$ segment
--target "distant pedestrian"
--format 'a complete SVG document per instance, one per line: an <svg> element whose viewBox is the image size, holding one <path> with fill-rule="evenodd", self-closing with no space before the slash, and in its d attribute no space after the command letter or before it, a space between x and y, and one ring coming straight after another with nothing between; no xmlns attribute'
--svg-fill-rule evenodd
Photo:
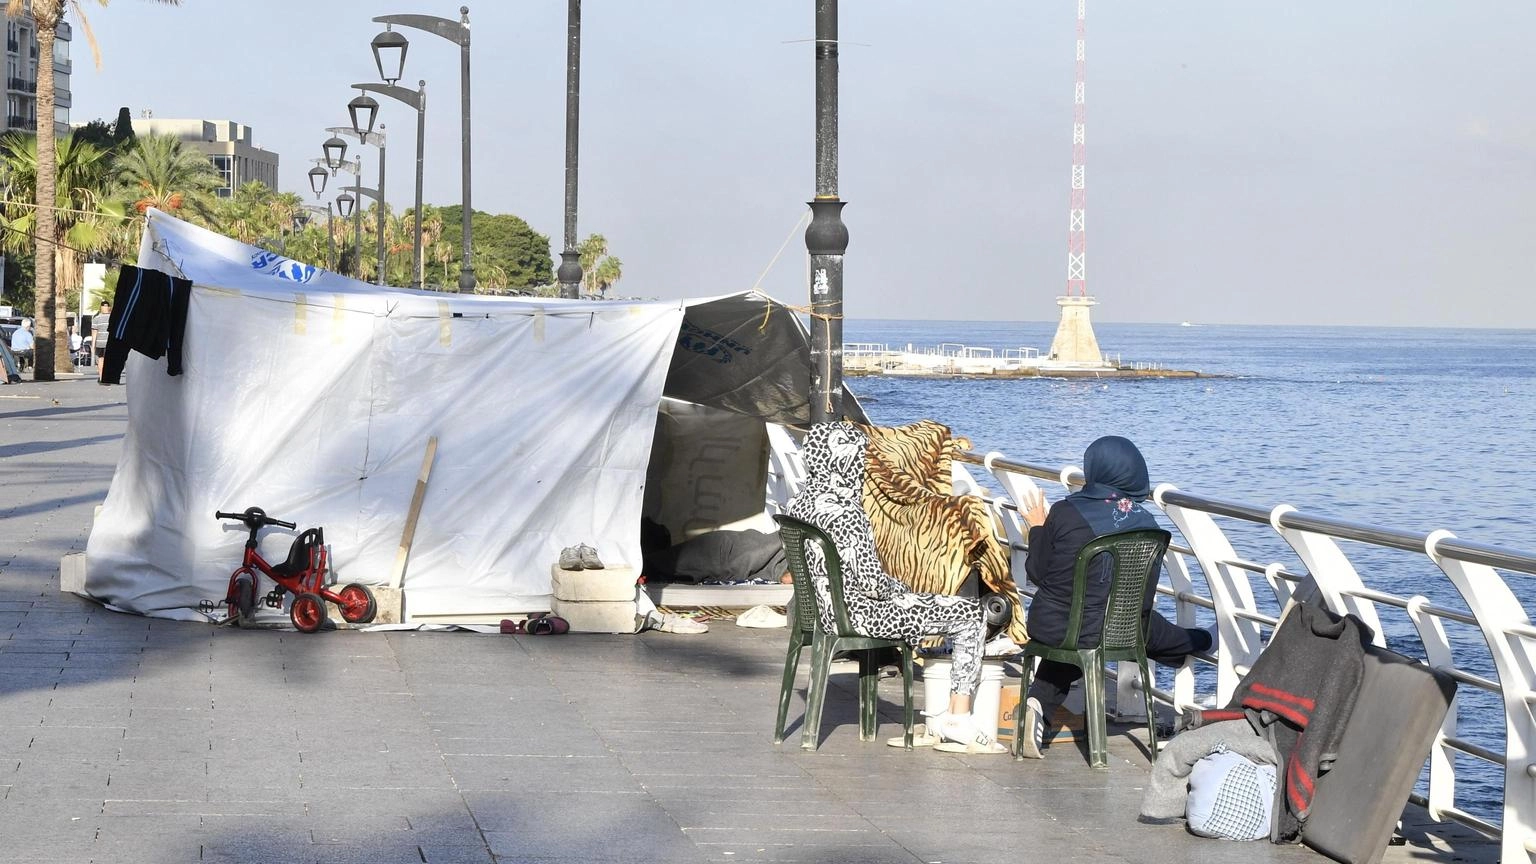
<svg viewBox="0 0 1536 864"><path fill-rule="evenodd" d="M9 346L20 367L24 369L34 364L35 354L35 339L32 329L32 320L24 318L12 335Z"/></svg>
<svg viewBox="0 0 1536 864"><path fill-rule="evenodd" d="M109 302L103 301L100 306L98 311L92 322L93 338L93 348L96 360L96 370L100 378L109 338L111 306Z"/></svg>

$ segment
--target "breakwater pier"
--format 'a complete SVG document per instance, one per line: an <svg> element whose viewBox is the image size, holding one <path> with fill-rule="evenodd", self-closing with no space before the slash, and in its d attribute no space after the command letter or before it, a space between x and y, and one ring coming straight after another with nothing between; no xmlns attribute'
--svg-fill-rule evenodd
<svg viewBox="0 0 1536 864"><path fill-rule="evenodd" d="M884 343L856 342L843 344L843 372L849 376L870 376L989 379L1004 378L1198 378L1217 376L1195 370L1172 369L1156 363L1123 361L1119 355L1103 354L1098 362L1068 361L1042 355L1034 348L997 349L946 342L928 349L909 345L894 348Z"/></svg>

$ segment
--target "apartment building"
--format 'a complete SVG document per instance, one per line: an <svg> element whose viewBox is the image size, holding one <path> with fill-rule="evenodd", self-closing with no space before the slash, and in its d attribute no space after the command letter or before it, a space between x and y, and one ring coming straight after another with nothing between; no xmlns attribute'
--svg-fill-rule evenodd
<svg viewBox="0 0 1536 864"><path fill-rule="evenodd" d="M177 137L185 146L205 154L214 165L222 184L217 191L218 197L231 197L235 189L248 181L259 181L275 191L278 187L279 155L253 144L251 127L226 120L148 118L134 118L133 127L136 135L160 134Z"/></svg>
<svg viewBox="0 0 1536 864"><path fill-rule="evenodd" d="M7 27L6 60L7 110L0 119L0 132L12 129L35 132L38 124L37 110L38 50L36 23L29 12L6 18ZM68 134L70 127L69 116L72 99L70 80L72 65L70 58L72 31L67 21L58 24L53 69L56 107L54 119L56 134Z"/></svg>

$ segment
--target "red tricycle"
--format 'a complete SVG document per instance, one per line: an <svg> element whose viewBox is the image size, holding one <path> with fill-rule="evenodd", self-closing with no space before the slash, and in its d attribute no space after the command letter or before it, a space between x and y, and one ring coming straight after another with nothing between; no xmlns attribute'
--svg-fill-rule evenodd
<svg viewBox="0 0 1536 864"><path fill-rule="evenodd" d="M249 619L255 609L257 572L264 573L275 585L263 599L268 608L281 608L285 591L294 594L289 613L295 629L305 633L317 632L328 622L325 601L336 603L344 620L356 624L373 621L377 609L375 597L367 587L351 583L334 592L325 583L328 570L328 552L323 541L323 528L306 529L294 540L286 561L271 566L258 552L258 532L262 527L275 526L296 530L296 524L269 517L260 507L251 507L239 513L215 512L216 519L241 521L250 532L241 566L232 573L225 601L233 618Z"/></svg>

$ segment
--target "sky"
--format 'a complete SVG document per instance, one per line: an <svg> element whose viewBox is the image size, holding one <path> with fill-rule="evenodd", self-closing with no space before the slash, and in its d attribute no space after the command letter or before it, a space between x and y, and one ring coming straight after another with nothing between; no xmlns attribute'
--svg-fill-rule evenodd
<svg viewBox="0 0 1536 864"><path fill-rule="evenodd" d="M1536 328L1536 53L1536 5L1526 1L1291 0L1287 2L1087 0L1087 275L1098 321ZM844 263L848 318L1051 321L1066 284L1075 0L841 0L839 188L851 241ZM814 187L814 0L589 0L583 4L579 234L602 233L624 265L619 294L666 298L758 289L790 304L809 296L802 219ZM330 126L346 125L351 82L379 80L369 48L377 15L407 12L457 18L458 3L386 0L185 0L180 8L127 0L103 8L83 2L103 53L98 72L76 22L71 120L112 119L125 104L136 117L227 119L252 126L256 143L281 155L281 187L315 201L305 176ZM567 4L556 0L471 3L474 208L516 214L562 247ZM442 205L461 201L458 46L423 31L402 30L410 40L405 83L428 80L425 201ZM381 98L389 140L387 196L394 208L411 206L416 117L404 104Z"/></svg>

